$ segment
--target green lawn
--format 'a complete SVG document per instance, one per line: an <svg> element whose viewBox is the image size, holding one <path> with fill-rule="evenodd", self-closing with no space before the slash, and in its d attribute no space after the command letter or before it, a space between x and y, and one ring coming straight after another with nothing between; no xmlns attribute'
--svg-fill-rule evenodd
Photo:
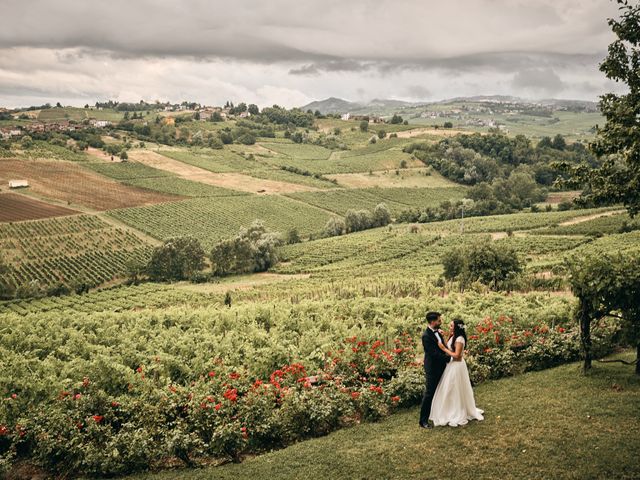
<svg viewBox="0 0 640 480"><path fill-rule="evenodd" d="M640 449L640 377L633 375L633 367L616 364L595 364L592 372L587 378L580 374L579 364L575 363L553 369L485 383L475 389L477 405L485 410L485 421L457 428L444 427L427 431L417 428L418 408L400 412L378 423L364 424L341 430L324 437L299 443L285 449L246 459L243 463L195 470L184 470L126 477L130 480L201 479L295 479L304 478L395 479L492 478L553 479L640 478L640 464L637 460ZM635 356L631 351L617 356L631 361Z"/></svg>

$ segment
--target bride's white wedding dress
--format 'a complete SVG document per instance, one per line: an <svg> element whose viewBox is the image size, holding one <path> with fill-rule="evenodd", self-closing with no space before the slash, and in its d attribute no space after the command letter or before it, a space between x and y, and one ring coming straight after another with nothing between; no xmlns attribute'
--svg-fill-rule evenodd
<svg viewBox="0 0 640 480"><path fill-rule="evenodd" d="M473 392L464 356L460 361L451 360L447 365L435 392L429 419L433 421L435 426L441 426L448 425L453 427L467 424L469 420L483 420L483 410L476 408ZM464 350L465 342L464 337L457 337L456 342L462 344ZM448 348L453 351L453 337L448 341Z"/></svg>

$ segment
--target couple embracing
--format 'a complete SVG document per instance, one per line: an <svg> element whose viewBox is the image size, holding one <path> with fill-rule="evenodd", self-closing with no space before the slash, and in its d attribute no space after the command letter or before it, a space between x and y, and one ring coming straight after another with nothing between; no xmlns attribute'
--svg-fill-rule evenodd
<svg viewBox="0 0 640 480"><path fill-rule="evenodd" d="M450 323L450 335L445 344L444 333L440 328L442 317L439 312L427 312L426 319L428 325L422 336L422 342L424 349L424 366L426 378L426 390L422 401L419 424L423 428L428 428L447 425L452 426L464 425L470 420L484 420L483 411L476 407L471 384L464 356L464 351L467 341L464 322L460 320L455 320Z"/></svg>

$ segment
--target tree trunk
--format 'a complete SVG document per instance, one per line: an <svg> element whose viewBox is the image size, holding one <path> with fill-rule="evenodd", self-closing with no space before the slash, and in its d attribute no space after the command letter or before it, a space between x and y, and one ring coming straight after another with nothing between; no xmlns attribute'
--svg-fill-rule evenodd
<svg viewBox="0 0 640 480"><path fill-rule="evenodd" d="M636 375L640 375L640 340L637 345L637 351L636 366L635 371Z"/></svg>
<svg viewBox="0 0 640 480"><path fill-rule="evenodd" d="M586 307L582 305L580 307L580 326L581 340L584 356L583 373L587 373L592 367L592 351L591 328L590 330L591 320Z"/></svg>

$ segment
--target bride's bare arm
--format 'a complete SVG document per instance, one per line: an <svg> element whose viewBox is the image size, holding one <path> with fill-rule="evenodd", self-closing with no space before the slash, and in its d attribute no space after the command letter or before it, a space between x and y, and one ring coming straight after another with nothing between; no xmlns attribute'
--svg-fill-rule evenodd
<svg viewBox="0 0 640 480"><path fill-rule="evenodd" d="M453 345L455 345L455 351L453 351L449 349L440 342L438 342L438 346L448 355L452 357L453 359L458 361L462 359L463 349L464 348L462 343L457 342Z"/></svg>

